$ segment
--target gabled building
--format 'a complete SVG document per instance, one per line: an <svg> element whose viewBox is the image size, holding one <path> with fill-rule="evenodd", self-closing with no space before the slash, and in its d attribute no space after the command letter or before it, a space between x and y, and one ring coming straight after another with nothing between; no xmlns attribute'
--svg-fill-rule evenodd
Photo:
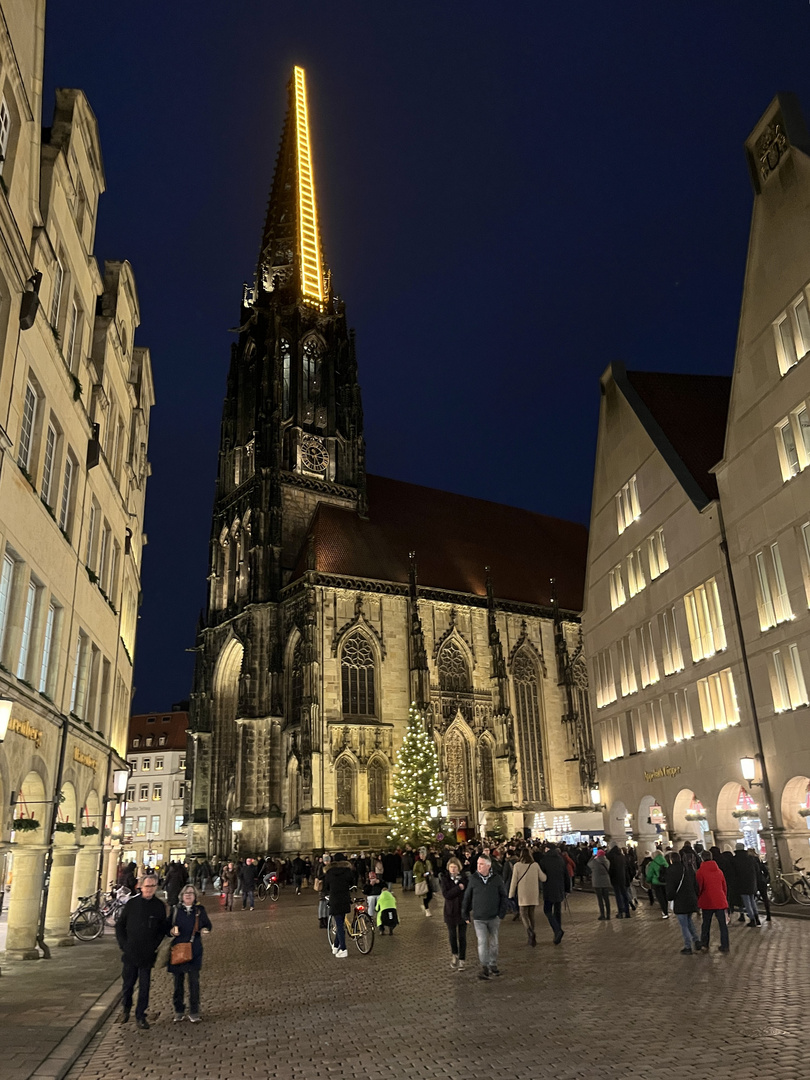
<svg viewBox="0 0 810 1080"><path fill-rule="evenodd" d="M462 836L490 828L509 834L560 818L573 830L594 824L586 795L593 768L584 666L578 640L586 539L584 527L508 507L366 475L362 409L353 334L324 262L318 225L304 71L296 67L289 88L289 103L253 289L246 289L228 376L211 536L208 606L199 632L190 717L188 797L189 852L225 856L232 848L232 823L241 822L241 852L362 848L385 844L394 762L405 733L411 701L419 704L437 746L450 826Z"/></svg>
<svg viewBox="0 0 810 1080"><path fill-rule="evenodd" d="M122 840L122 862L134 861L138 866L161 866L170 861L182 861L186 858L184 810L188 713L186 701L172 705L171 711L132 715L130 719L127 749L127 761L130 771Z"/></svg>
<svg viewBox="0 0 810 1080"><path fill-rule="evenodd" d="M771 104L744 145L754 189L754 208L733 378L628 372L615 363L603 376L584 619L599 755L599 777L608 833L648 842L658 837L724 842L743 838L750 847L765 840L784 862L806 852L810 835L810 737L807 733L810 648L810 372L806 355L810 349L810 139L794 97L780 94ZM750 786L743 781L743 758L753 773Z"/></svg>
<svg viewBox="0 0 810 1080"><path fill-rule="evenodd" d="M124 768L140 578L149 422L154 399L149 352L133 343L141 315L132 270L128 262L107 262L101 271L93 254L99 202L105 183L96 117L81 90L57 89L52 126L42 128L44 2L3 3L0 24L0 235L0 540L0 720L9 724L0 734L0 887L12 877L6 948L11 956L35 959L40 945L68 940L69 913L77 895L87 895L106 882L111 853L114 771Z"/></svg>

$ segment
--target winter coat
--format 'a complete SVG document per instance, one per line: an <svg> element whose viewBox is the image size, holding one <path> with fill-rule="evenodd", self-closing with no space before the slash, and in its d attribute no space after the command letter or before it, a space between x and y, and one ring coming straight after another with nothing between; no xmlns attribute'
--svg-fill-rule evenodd
<svg viewBox="0 0 810 1080"><path fill-rule="evenodd" d="M238 872L235 866L231 869L225 868L222 873L222 881L225 889L231 892L235 892L238 884Z"/></svg>
<svg viewBox="0 0 810 1080"><path fill-rule="evenodd" d="M606 855L595 855L589 861L587 865L590 872L592 886L595 888L610 888L611 884L610 872L611 862Z"/></svg>
<svg viewBox="0 0 810 1080"><path fill-rule="evenodd" d="M125 905L116 924L115 930L117 940L123 955L123 959L140 967L153 967L159 945L171 928L164 902L155 896L146 900L142 894L136 894Z"/></svg>
<svg viewBox="0 0 810 1080"><path fill-rule="evenodd" d="M181 889L188 879L187 873L183 867L179 865L174 865L168 872L165 878L164 885L168 901L171 906L177 903Z"/></svg>
<svg viewBox="0 0 810 1080"><path fill-rule="evenodd" d="M172 944L192 941L192 958L190 962L177 965L171 965L171 952L169 958L168 971L173 974L187 972L192 969L200 970L202 964L203 950L201 935L203 929L210 931L212 928L210 920L203 905L195 904L189 912L181 903L175 909L171 922L178 927L180 933L176 936L172 935ZM195 919L199 919L196 933L194 933Z"/></svg>
<svg viewBox="0 0 810 1080"><path fill-rule="evenodd" d="M690 863L685 864L679 861L672 864L666 872L665 883L667 900L673 902L673 910L675 914L692 914L698 910L698 901L696 875Z"/></svg>
<svg viewBox="0 0 810 1080"><path fill-rule="evenodd" d="M543 886L543 900L552 903L562 903L565 899L567 887L570 882L567 866L560 851L553 847L542 857L539 864L547 879Z"/></svg>
<svg viewBox="0 0 810 1080"><path fill-rule="evenodd" d="M538 864L532 860L532 864L516 863L513 869L511 881L508 891L509 898L516 898L520 907L537 906L540 902L540 886L547 878Z"/></svg>
<svg viewBox="0 0 810 1080"><path fill-rule="evenodd" d="M402 863L401 857L394 852L388 852L383 855L382 860L385 880L390 883L396 882L401 873Z"/></svg>
<svg viewBox="0 0 810 1080"><path fill-rule="evenodd" d="M433 873L433 864L428 856L423 862L420 857L414 864L413 871L415 885L426 879L428 886L428 895L432 895L436 890L436 882Z"/></svg>
<svg viewBox="0 0 810 1080"><path fill-rule="evenodd" d="M629 883L627 868L627 861L624 854L615 843L609 850L608 856L610 881L614 889L625 890Z"/></svg>
<svg viewBox="0 0 810 1080"><path fill-rule="evenodd" d="M702 910L725 910L728 906L728 900L725 876L719 864L713 861L702 862L697 872L696 879L698 890L698 907Z"/></svg>
<svg viewBox="0 0 810 1080"><path fill-rule="evenodd" d="M482 921L488 921L495 918L503 918L506 912L506 892L502 877L498 874L492 873L485 879L477 872L470 878L462 899L462 916L465 920L471 916L473 920Z"/></svg>
<svg viewBox="0 0 810 1080"><path fill-rule="evenodd" d="M754 861L745 849L740 849L735 852L732 861L733 865L732 872L734 884L734 891L740 895L754 895L757 891L757 873Z"/></svg>
<svg viewBox="0 0 810 1080"><path fill-rule="evenodd" d="M461 878L454 878L446 871L440 878L441 886L444 899L444 920L448 926L458 926L465 921L462 915L462 904L465 893L467 891L468 877L462 873Z"/></svg>
<svg viewBox="0 0 810 1080"><path fill-rule="evenodd" d="M669 864L664 856L661 852L657 852L647 867L646 874L646 881L653 885L664 885Z"/></svg>
<svg viewBox="0 0 810 1080"><path fill-rule="evenodd" d="M331 863L324 877L324 884L323 891L328 895L330 912L334 915L346 915L351 909L351 889L355 884L355 872L349 863L345 861Z"/></svg>
<svg viewBox="0 0 810 1080"><path fill-rule="evenodd" d="M384 912L392 909L395 913L397 909L396 899L387 888L380 895L377 902L375 910L376 924L381 927L383 921L382 916Z"/></svg>
<svg viewBox="0 0 810 1080"><path fill-rule="evenodd" d="M409 872L413 870L414 864L414 855L412 851L406 851L402 853L401 860L402 870Z"/></svg>
<svg viewBox="0 0 810 1080"><path fill-rule="evenodd" d="M254 863L249 864L245 863L241 868L239 876L245 891L253 891L257 875L257 865Z"/></svg>

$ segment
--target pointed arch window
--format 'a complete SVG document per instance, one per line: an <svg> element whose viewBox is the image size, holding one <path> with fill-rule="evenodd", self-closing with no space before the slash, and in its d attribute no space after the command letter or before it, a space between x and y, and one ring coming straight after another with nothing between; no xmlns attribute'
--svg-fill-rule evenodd
<svg viewBox="0 0 810 1080"><path fill-rule="evenodd" d="M546 800L539 704L537 666L529 653L522 649L515 658L513 666L513 675L517 716L518 747L521 767L521 775L524 799L529 802L541 802Z"/></svg>
<svg viewBox="0 0 810 1080"><path fill-rule="evenodd" d="M487 739L480 743L479 750L479 758L481 793L482 803L487 804L496 804L494 766L492 748Z"/></svg>
<svg viewBox="0 0 810 1080"><path fill-rule="evenodd" d="M354 770L351 763L345 758L338 762L335 772L336 798L336 813L338 821L355 817L354 802Z"/></svg>
<svg viewBox="0 0 810 1080"><path fill-rule="evenodd" d="M465 655L459 645L455 641L451 640L444 644L439 655L438 665L440 689L444 691L455 692L471 692L472 688L470 672Z"/></svg>
<svg viewBox="0 0 810 1080"><path fill-rule="evenodd" d="M375 663L374 654L370 643L364 634L356 630L344 642L341 654L342 693L343 715L356 715L376 716L375 683Z"/></svg>
<svg viewBox="0 0 810 1080"><path fill-rule="evenodd" d="M300 814L301 798L301 777L298 768L297 760L293 758L289 766L288 779L288 822L291 823L297 820Z"/></svg>
<svg viewBox="0 0 810 1080"><path fill-rule="evenodd" d="M302 397L305 404L313 398L319 390L320 366L323 347L319 339L311 337L304 342L303 349L302 376Z"/></svg>
<svg viewBox="0 0 810 1080"><path fill-rule="evenodd" d="M371 762L368 767L368 794L369 816L385 816L387 812L387 770L382 762L377 759Z"/></svg>
<svg viewBox="0 0 810 1080"><path fill-rule="evenodd" d="M299 722L303 700L303 677L302 640L299 638L293 651L290 672L288 722Z"/></svg>

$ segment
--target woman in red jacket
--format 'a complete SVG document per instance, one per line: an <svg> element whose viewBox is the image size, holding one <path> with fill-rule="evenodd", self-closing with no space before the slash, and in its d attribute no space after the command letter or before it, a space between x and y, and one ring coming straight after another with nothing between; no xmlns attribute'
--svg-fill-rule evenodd
<svg viewBox="0 0 810 1080"><path fill-rule="evenodd" d="M715 861L710 852L703 852L701 864L697 872L696 878L698 889L698 905L702 912L701 942L703 947L708 950L712 914L716 916L720 929L720 951L729 952L729 940L727 914L728 903L725 877L721 868Z"/></svg>

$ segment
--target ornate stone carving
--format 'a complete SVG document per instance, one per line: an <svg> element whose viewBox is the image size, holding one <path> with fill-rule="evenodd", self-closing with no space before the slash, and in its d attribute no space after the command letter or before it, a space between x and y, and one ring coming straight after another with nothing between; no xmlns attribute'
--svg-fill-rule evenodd
<svg viewBox="0 0 810 1080"><path fill-rule="evenodd" d="M783 130L781 119L778 115L765 129L756 141L755 152L758 160L761 175L764 181L778 166L782 156L789 144Z"/></svg>

